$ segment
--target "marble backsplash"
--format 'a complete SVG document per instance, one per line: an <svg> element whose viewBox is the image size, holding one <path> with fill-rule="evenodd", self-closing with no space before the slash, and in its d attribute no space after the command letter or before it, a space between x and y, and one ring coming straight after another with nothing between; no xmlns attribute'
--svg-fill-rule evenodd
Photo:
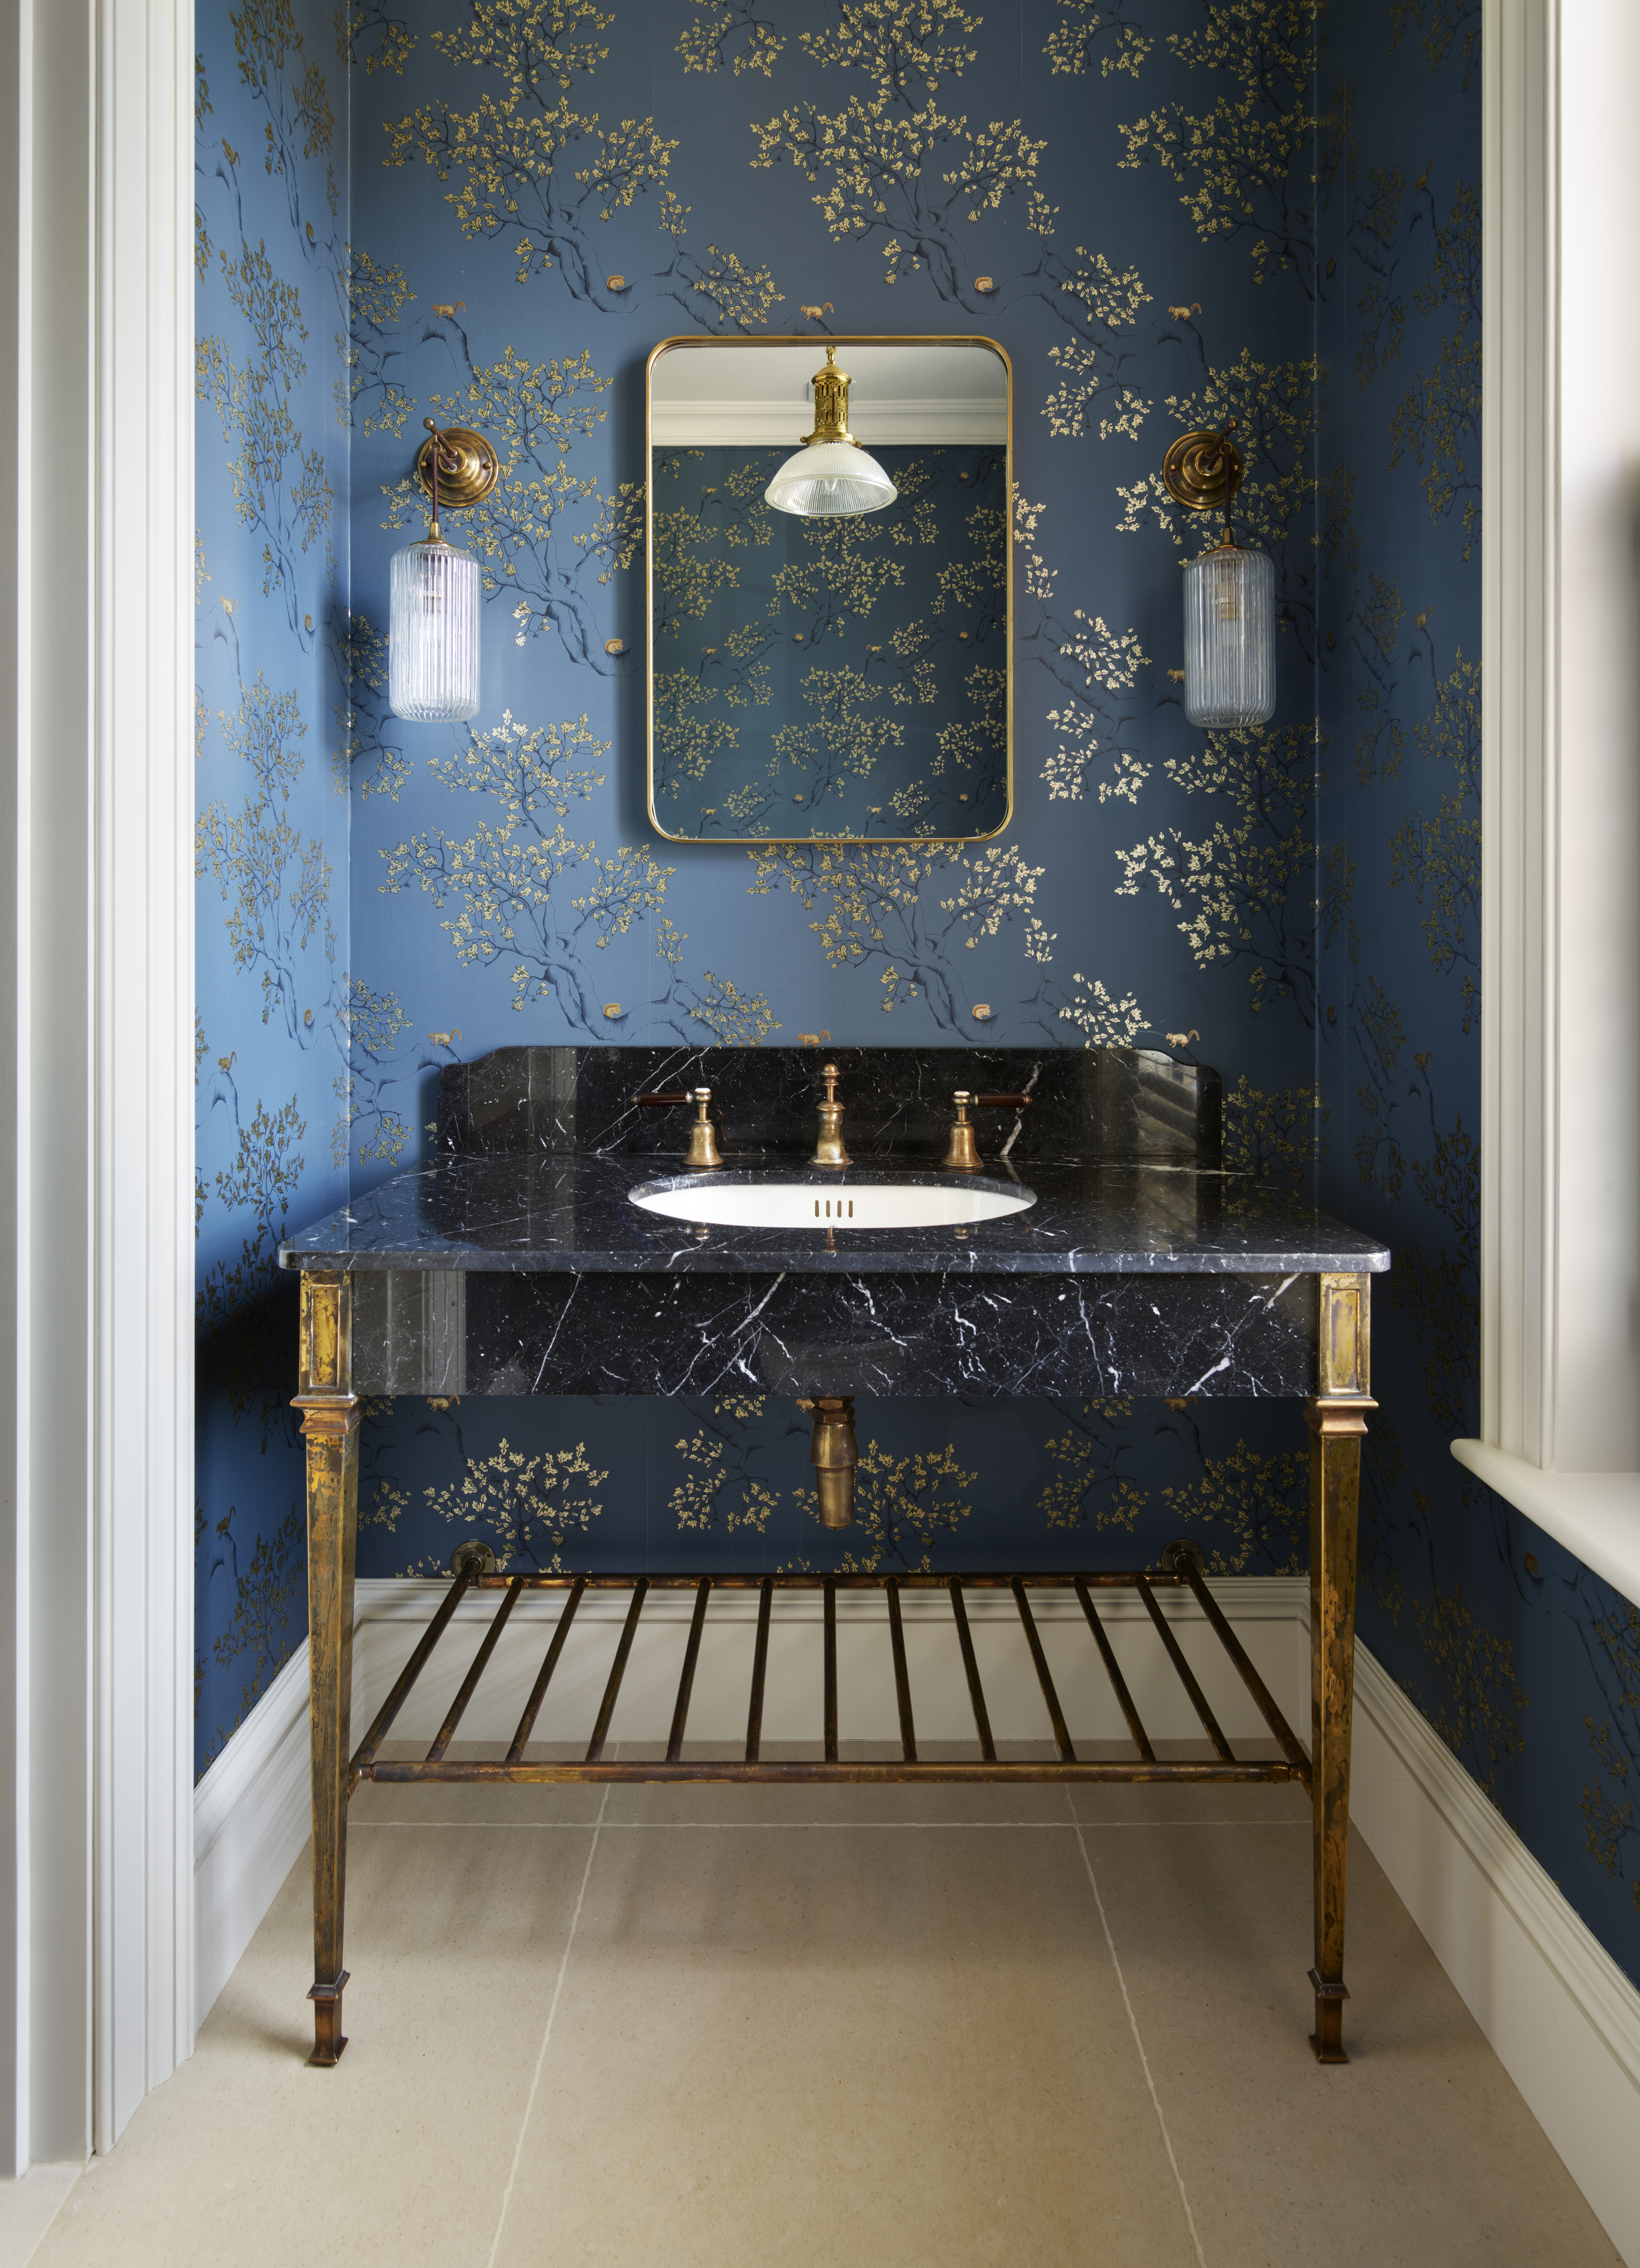
<svg viewBox="0 0 1640 2268"><path fill-rule="evenodd" d="M1147 1049L1094 1049L1077 1050L814 1048L710 1048L509 1047L440 1072L438 1111L438 1154L446 1157L570 1152L671 1156L684 1148L688 1111L635 1106L637 1094L710 1086L711 1116L725 1156L740 1160L812 1150L823 1064L836 1064L848 1149L854 1159L938 1163L953 1119L952 1091L1029 1095L1029 1108L979 1111L981 1147L987 1159L1139 1160L1217 1169L1221 1160L1222 1087L1217 1071Z"/></svg>

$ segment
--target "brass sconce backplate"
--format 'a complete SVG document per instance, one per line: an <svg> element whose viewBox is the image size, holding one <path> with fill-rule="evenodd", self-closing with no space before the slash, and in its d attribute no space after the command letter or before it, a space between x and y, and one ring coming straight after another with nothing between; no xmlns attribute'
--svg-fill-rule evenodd
<svg viewBox="0 0 1640 2268"><path fill-rule="evenodd" d="M1189 509L1223 509L1226 501L1226 470L1228 467L1229 495L1233 497L1244 479L1244 461L1234 446L1222 433L1203 430L1186 433L1173 443L1164 459L1161 478L1168 493L1176 503Z"/></svg>
<svg viewBox="0 0 1640 2268"><path fill-rule="evenodd" d="M499 465L495 451L483 436L470 429L453 427L442 430L436 438L430 434L417 455L416 468L421 483L430 497L432 494L432 451L437 445L441 450L438 475L438 499L441 508L460 510L471 507L489 494L499 478Z"/></svg>

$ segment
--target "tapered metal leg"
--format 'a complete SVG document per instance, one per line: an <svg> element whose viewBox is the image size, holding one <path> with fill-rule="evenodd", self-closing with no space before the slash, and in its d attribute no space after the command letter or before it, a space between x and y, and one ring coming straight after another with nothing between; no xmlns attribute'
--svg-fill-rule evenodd
<svg viewBox="0 0 1640 2268"><path fill-rule="evenodd" d="M342 2030L342 1992L348 1978L342 1964L357 1512L358 1403L349 1388L350 1281L340 1273L313 1271L302 1279L301 1388L294 1405L302 1410L306 1451L313 1870L314 1977L309 1997L313 2005L315 2041L310 2064L333 2067L347 2043Z"/></svg>
<svg viewBox="0 0 1640 2268"><path fill-rule="evenodd" d="M1312 1769L1314 1924L1314 1966L1309 1976L1315 1995L1314 2051L1324 2065L1348 2062L1342 2038L1343 1978L1360 1463L1367 1411L1375 1407L1368 1394L1367 1282L1365 1276L1323 1276L1320 1280L1320 1395L1306 1405L1311 1438Z"/></svg>

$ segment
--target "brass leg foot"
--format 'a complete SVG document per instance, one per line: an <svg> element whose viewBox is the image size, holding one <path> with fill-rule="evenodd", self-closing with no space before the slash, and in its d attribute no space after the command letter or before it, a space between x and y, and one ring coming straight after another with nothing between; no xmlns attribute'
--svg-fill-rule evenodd
<svg viewBox="0 0 1640 2268"><path fill-rule="evenodd" d="M335 2067L348 2043L341 2029L343 1990L349 1979L349 1972L342 1970L331 1986L313 1985L308 1996L314 2007L315 2045L307 2061L311 2066Z"/></svg>
<svg viewBox="0 0 1640 2268"><path fill-rule="evenodd" d="M1343 2065L1350 2060L1342 2041L1342 2003L1350 1997L1342 1981L1325 1981L1313 1969L1308 1975L1315 1994L1316 2028L1310 2039L1319 2062L1324 2065Z"/></svg>

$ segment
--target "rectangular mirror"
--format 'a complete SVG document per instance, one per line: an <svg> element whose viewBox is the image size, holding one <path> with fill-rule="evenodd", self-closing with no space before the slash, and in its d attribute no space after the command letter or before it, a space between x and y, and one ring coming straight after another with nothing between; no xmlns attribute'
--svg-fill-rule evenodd
<svg viewBox="0 0 1640 2268"><path fill-rule="evenodd" d="M835 338L671 339L654 350L648 368L649 804L653 825L671 841L978 839L999 834L1011 813L1011 365L1001 346L978 337Z"/></svg>

